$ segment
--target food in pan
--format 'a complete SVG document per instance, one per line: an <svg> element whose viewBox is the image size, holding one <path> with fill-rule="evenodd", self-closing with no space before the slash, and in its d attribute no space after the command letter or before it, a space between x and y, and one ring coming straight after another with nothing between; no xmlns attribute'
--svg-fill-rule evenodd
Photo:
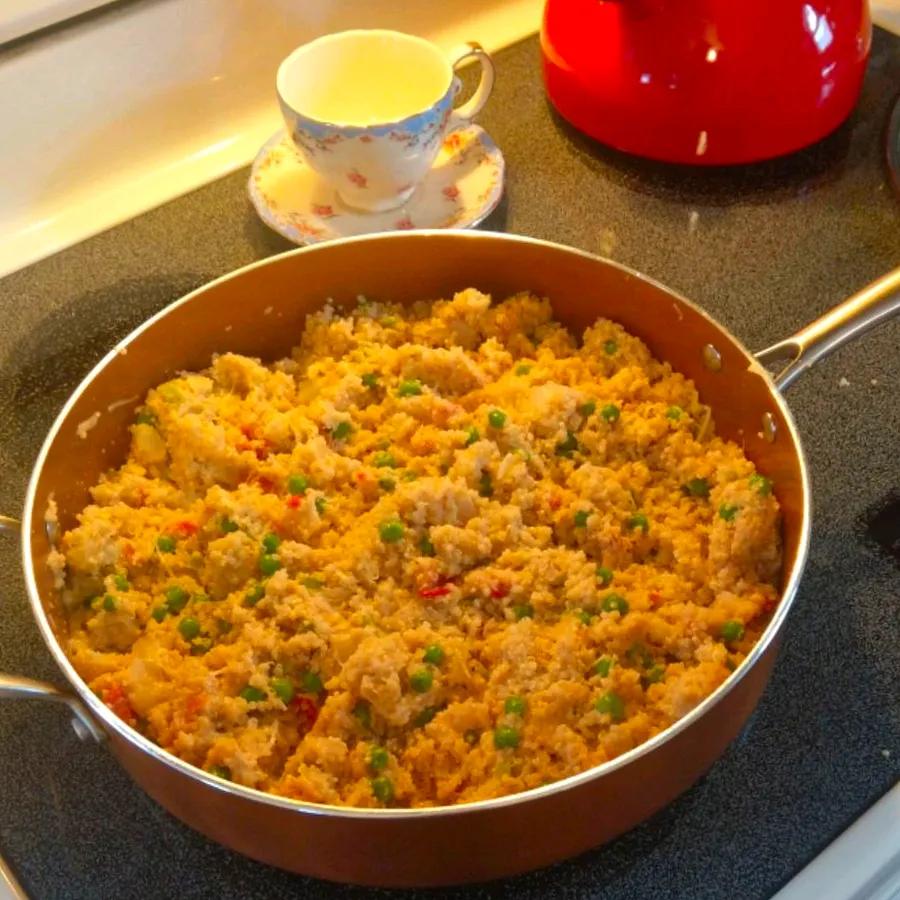
<svg viewBox="0 0 900 900"><path fill-rule="evenodd" d="M201 373L184 373L150 391L131 428L131 449L124 465L105 474L54 558L69 615L68 654L82 677L120 717L165 749L219 777L276 794L317 803L366 807L447 805L512 794L572 775L627 752L678 720L722 683L755 644L777 599L781 562L779 508L770 483L733 443L719 439L692 382L653 358L643 342L603 318L577 339L553 319L549 301L524 293L499 303L471 288L448 300L403 306L364 301L346 315L329 306L311 317L292 356L270 365L226 352Z"/></svg>

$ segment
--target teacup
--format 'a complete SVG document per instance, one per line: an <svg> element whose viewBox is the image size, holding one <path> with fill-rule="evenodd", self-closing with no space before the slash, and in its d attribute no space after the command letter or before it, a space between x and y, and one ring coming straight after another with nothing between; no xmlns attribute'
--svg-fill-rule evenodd
<svg viewBox="0 0 900 900"><path fill-rule="evenodd" d="M288 132L310 167L332 185L343 202L362 211L381 211L400 206L413 192L433 164L445 133L468 122L481 110L492 90L494 71L490 56L475 42L463 45L449 55L425 39L389 30L351 30L321 37L296 49L279 66L276 83L279 101ZM452 105L461 85L453 70L472 56L481 63L481 80L472 98L455 110Z"/></svg>

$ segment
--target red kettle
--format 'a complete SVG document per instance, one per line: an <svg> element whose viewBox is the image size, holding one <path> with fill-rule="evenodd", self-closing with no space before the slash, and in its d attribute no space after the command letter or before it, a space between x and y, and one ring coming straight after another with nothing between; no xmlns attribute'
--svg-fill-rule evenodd
<svg viewBox="0 0 900 900"><path fill-rule="evenodd" d="M871 25L867 0L566 0L546 0L541 35L544 78L548 96L559 113L581 131L619 150L659 160L705 165L743 163L760 160L795 151L829 134L848 116L858 97L871 44Z"/></svg>

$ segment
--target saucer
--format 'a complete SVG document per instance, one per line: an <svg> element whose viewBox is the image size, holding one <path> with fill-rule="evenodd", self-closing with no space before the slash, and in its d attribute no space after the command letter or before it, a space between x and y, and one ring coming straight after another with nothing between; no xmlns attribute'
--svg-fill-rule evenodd
<svg viewBox="0 0 900 900"><path fill-rule="evenodd" d="M499 148L480 126L470 124L447 134L431 169L407 201L395 209L383 212L364 212L348 208L330 187L304 161L284 131L280 130L263 145L253 164L248 185L250 198L258 214L269 227L294 243L304 245L358 234L421 228L467 228L479 224L497 205L503 192L504 160Z"/></svg>

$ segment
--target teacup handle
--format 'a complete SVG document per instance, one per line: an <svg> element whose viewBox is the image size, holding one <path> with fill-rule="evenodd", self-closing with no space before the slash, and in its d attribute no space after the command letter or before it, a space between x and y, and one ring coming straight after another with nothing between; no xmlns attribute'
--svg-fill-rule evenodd
<svg viewBox="0 0 900 900"><path fill-rule="evenodd" d="M461 124L474 118L486 103L492 91L495 75L494 65L490 56L478 42L470 41L455 48L449 55L452 68L455 70L468 59L476 57L481 67L481 78L473 96L466 102L453 110L453 117Z"/></svg>

